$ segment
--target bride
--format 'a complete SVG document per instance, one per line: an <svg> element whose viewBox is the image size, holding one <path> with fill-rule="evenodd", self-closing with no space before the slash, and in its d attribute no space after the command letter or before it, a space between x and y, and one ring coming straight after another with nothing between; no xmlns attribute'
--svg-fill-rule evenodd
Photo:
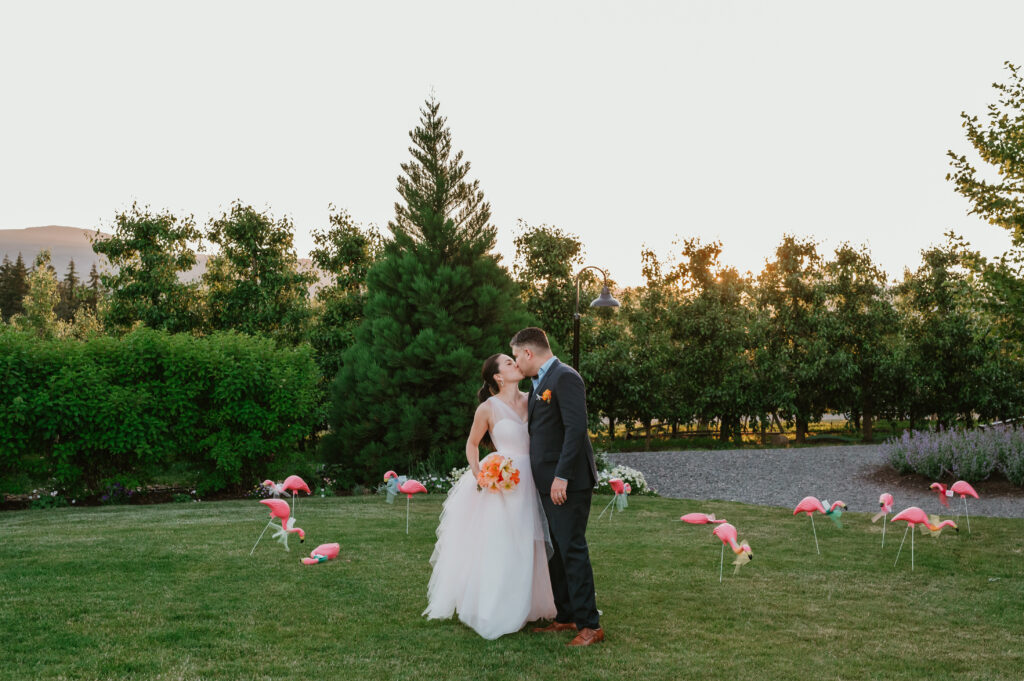
<svg viewBox="0 0 1024 681"><path fill-rule="evenodd" d="M428 605L423 614L430 619L447 619L457 611L460 620L486 639L494 639L522 628L529 621L554 618L556 614L547 564L551 549L546 523L531 472L527 424L528 396L517 388L524 376L511 357L498 353L485 360L482 371L484 384L478 394L480 400L466 445L466 454L470 469L454 485L443 505L435 548L430 561L434 569L428 585ZM520 470L520 483L512 490L497 492L477 489L477 476L480 471L479 444L491 446Z"/></svg>

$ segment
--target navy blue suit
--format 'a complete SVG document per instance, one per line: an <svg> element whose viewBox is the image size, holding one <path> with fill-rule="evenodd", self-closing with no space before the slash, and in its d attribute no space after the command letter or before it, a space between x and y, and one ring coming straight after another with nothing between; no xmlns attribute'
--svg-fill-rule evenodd
<svg viewBox="0 0 1024 681"><path fill-rule="evenodd" d="M549 526L554 552L548 562L558 622L574 622L579 629L599 627L594 588L593 574L585 535L597 473L592 446L588 435L585 387L582 378L573 368L560 362L556 359L544 374L536 388L530 391L528 406L531 468ZM561 505L555 505L550 498L550 489L555 476L567 481L567 500Z"/></svg>

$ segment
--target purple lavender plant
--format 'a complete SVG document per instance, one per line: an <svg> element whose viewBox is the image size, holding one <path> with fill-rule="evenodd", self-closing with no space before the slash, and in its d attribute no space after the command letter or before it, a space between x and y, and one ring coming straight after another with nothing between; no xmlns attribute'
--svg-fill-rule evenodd
<svg viewBox="0 0 1024 681"><path fill-rule="evenodd" d="M1001 471L1013 484L1024 485L1024 430L1001 428L983 428L968 432L940 429L936 431L911 431L886 441L883 446L883 451L890 464L900 473L914 472L935 480L947 477L974 482L986 480L996 471Z"/></svg>

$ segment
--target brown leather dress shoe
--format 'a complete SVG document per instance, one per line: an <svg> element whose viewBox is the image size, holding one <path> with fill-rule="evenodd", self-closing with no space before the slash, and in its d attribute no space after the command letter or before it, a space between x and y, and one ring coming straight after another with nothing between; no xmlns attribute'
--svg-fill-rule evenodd
<svg viewBox="0 0 1024 681"><path fill-rule="evenodd" d="M587 646L604 641L604 635L603 628L594 629L588 628L583 628L575 638L566 645L575 647L580 646Z"/></svg>
<svg viewBox="0 0 1024 681"><path fill-rule="evenodd" d="M575 623L562 623L555 621L544 627L537 627L532 630L535 633L545 633L567 631L576 631L577 627Z"/></svg>

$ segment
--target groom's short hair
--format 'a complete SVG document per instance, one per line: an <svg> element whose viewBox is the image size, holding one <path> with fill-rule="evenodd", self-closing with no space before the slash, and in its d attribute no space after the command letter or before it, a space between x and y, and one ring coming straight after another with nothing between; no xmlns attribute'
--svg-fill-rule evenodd
<svg viewBox="0 0 1024 681"><path fill-rule="evenodd" d="M531 346L538 349L545 350L550 350L550 345L546 334L543 329L536 327L528 327L521 330L514 335L510 343L511 347L524 346Z"/></svg>

